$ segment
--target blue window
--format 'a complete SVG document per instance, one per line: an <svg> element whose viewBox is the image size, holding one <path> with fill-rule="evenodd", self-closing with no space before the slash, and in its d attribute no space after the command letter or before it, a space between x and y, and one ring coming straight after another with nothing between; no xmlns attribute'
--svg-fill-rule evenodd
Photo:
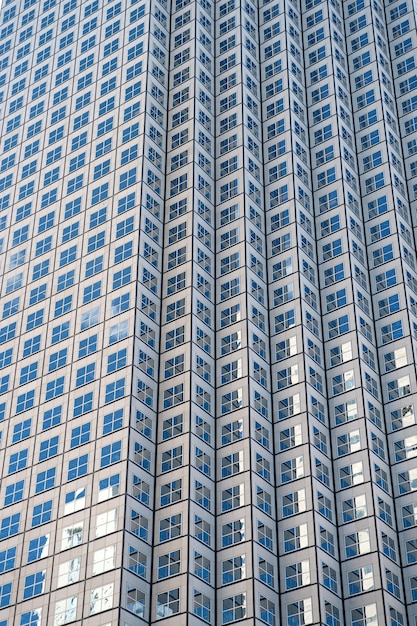
<svg viewBox="0 0 417 626"><path fill-rule="evenodd" d="M15 564L16 550L16 546L5 550L0 551L0 573L3 573L9 571L14 568Z"/></svg>
<svg viewBox="0 0 417 626"><path fill-rule="evenodd" d="M140 94L142 89L142 85L141 81L139 81L134 84L130 86L125 89L125 102L136 97Z"/></svg>
<svg viewBox="0 0 417 626"><path fill-rule="evenodd" d="M0 608L3 608L9 606L11 601L12 585L12 583L6 583L2 585L0 585Z"/></svg>
<svg viewBox="0 0 417 626"><path fill-rule="evenodd" d="M44 535L34 539L29 542L28 555L28 563L35 561L47 556L48 553L49 535Z"/></svg>
<svg viewBox="0 0 417 626"><path fill-rule="evenodd" d="M96 180L110 172L111 164L111 163L110 159L105 161L94 167L94 175L93 179ZM92 217L97 215L97 213L93 213L90 219L90 228L92 227L91 223ZM104 215L106 214L106 209L104 209ZM100 221L105 221L105 216L104 219Z"/></svg>
<svg viewBox="0 0 417 626"><path fill-rule="evenodd" d="M99 281L95 283L84 288L83 299L83 304L90 302L95 299L99 298L101 294L101 281Z"/></svg>
<svg viewBox="0 0 417 626"><path fill-rule="evenodd" d="M98 335L94 335L84 339L80 341L79 345L79 349L78 358L81 358L87 356L92 353L94 353L97 349Z"/></svg>
<svg viewBox="0 0 417 626"><path fill-rule="evenodd" d="M29 119L32 119L37 116L43 113L45 108L45 102L41 101L30 108L29 117Z"/></svg>
<svg viewBox="0 0 417 626"><path fill-rule="evenodd" d="M10 340L14 338L15 337L16 327L16 322L14 322L4 327L0 328L0 344L1 344Z"/></svg>
<svg viewBox="0 0 417 626"><path fill-rule="evenodd" d="M27 134L27 138L30 138L42 131L42 120L39 120L33 124L28 127ZM46 92L46 88L45 90L45 91L42 89L43 85L37 89L39 89L39 95L42 95Z"/></svg>
<svg viewBox="0 0 417 626"><path fill-rule="evenodd" d="M72 172L81 167L85 165L85 160L86 154L85 152L78 155L71 159L70 158L69 168L69 172Z"/></svg>
<svg viewBox="0 0 417 626"><path fill-rule="evenodd" d="M3 308L2 319L4 319L18 312L19 308L20 301L20 297L17 297L5 303L4 302Z"/></svg>
<svg viewBox="0 0 417 626"><path fill-rule="evenodd" d="M5 140L4 145L3 152L6 152L11 149L17 146L18 142L18 136L17 134Z"/></svg>
<svg viewBox="0 0 417 626"><path fill-rule="evenodd" d="M104 46L103 55L104 58L108 56L117 51L119 47L119 43L118 39L116 39L111 42L107 44Z"/></svg>
<svg viewBox="0 0 417 626"><path fill-rule="evenodd" d="M74 123L73 130L77 130L88 124L90 116L89 110L79 115L74 119ZM83 107L87 106L87 104L90 104L91 98L91 94L92 93L88 92L76 99L75 104L75 110L77 111Z"/></svg>
<svg viewBox="0 0 417 626"><path fill-rule="evenodd" d="M105 392L105 404L112 402L124 396L125 394L125 380L124 378L110 383L106 385Z"/></svg>
<svg viewBox="0 0 417 626"><path fill-rule="evenodd" d="M79 189L83 186L84 174L81 174L70 180L68 180L67 187L67 192L65 193L69 194L73 193Z"/></svg>
<svg viewBox="0 0 417 626"><path fill-rule="evenodd" d="M26 327L26 331L32 330L33 329L37 327L43 323L44 311L43 309L38 310L38 311L28 314Z"/></svg>
<svg viewBox="0 0 417 626"><path fill-rule="evenodd" d="M138 147L139 146L135 145L123 151L121 155L121 160L120 164L123 165L138 157Z"/></svg>
<svg viewBox="0 0 417 626"><path fill-rule="evenodd" d="M0 394L6 393L8 391L10 375L7 375L0 377Z"/></svg>
<svg viewBox="0 0 417 626"><path fill-rule="evenodd" d="M1 540L14 535L19 532L20 520L20 513L17 513L10 516L3 518L1 522L0 529L0 540Z"/></svg>
<svg viewBox="0 0 417 626"><path fill-rule="evenodd" d="M104 183L104 184L92 190L91 203L93 205L103 201L108 198L109 192L109 183Z"/></svg>
<svg viewBox="0 0 417 626"><path fill-rule="evenodd" d="M142 54L143 52L143 43L139 43L134 46L133 47L128 49L128 55L127 60L129 61Z"/></svg>
<svg viewBox="0 0 417 626"><path fill-rule="evenodd" d="M12 19L16 16L16 6L13 6L9 9L4 11L3 18L3 24Z"/></svg>
<svg viewBox="0 0 417 626"><path fill-rule="evenodd" d="M105 245L105 233L104 231L94 235L88 239L87 252L89 253Z"/></svg>
<svg viewBox="0 0 417 626"><path fill-rule="evenodd" d="M107 209L108 208L104 207L103 208L99 210L92 213L91 212L89 223L89 227L90 229L95 227L106 221L107 217Z"/></svg>
<svg viewBox="0 0 417 626"><path fill-rule="evenodd" d="M36 243L35 252L35 256L38 256L47 252L52 249L52 236L50 236Z"/></svg>
<svg viewBox="0 0 417 626"><path fill-rule="evenodd" d="M60 67L71 61L72 57L72 51L70 50L65 53L59 56L58 55L57 63L57 67ZM46 18L50 20L51 24L54 18L54 13L52 13L47 16L48 17Z"/></svg>
<svg viewBox="0 0 417 626"><path fill-rule="evenodd" d="M61 126L57 128L52 130L49 134L48 146L60 140L64 137L64 126Z"/></svg>
<svg viewBox="0 0 417 626"><path fill-rule="evenodd" d="M120 474L116 474L109 477L107 477L99 481L99 501L115 496L119 493L120 481Z"/></svg>
<svg viewBox="0 0 417 626"><path fill-rule="evenodd" d="M94 325L98 324L99 320L100 310L100 306L93 309L84 313L82 313L81 318L80 330L85 330L89 328Z"/></svg>
<svg viewBox="0 0 417 626"><path fill-rule="evenodd" d="M58 166L49 171L45 173L44 178L44 187L54 182L59 179L60 166ZM44 216L40 218L38 232L43 232L45 229L45 221L48 216ZM54 213L52 213L52 227L53 225L53 219Z"/></svg>
<svg viewBox="0 0 417 626"><path fill-rule="evenodd" d="M109 355L107 361L107 372L108 374L113 372L126 366L127 364L127 350L126 348L114 353Z"/></svg>
<svg viewBox="0 0 417 626"><path fill-rule="evenodd" d="M5 507L17 502L21 501L23 499L24 489L24 480L22 480L7 486L5 491L4 504Z"/></svg>
<svg viewBox="0 0 417 626"><path fill-rule="evenodd" d="M86 454L69 461L68 466L68 481L73 480L88 473L88 454Z"/></svg>
<svg viewBox="0 0 417 626"><path fill-rule="evenodd" d="M1 161L0 170L2 172L6 170L14 165L16 160L16 155L15 153L5 158Z"/></svg>
<svg viewBox="0 0 417 626"><path fill-rule="evenodd" d="M86 131L72 139L71 150L72 151L73 151L87 144L87 133Z"/></svg>
<svg viewBox="0 0 417 626"><path fill-rule="evenodd" d="M32 528L33 528L50 521L52 517L53 502L51 499L50 501L44 502L33 507L32 518Z"/></svg>
<svg viewBox="0 0 417 626"><path fill-rule="evenodd" d="M29 304L29 306L35 304L40 301L44 300L46 298L47 290L47 284L44 284L37 287L36 287L30 291Z"/></svg>
<svg viewBox="0 0 417 626"><path fill-rule="evenodd" d="M130 127L126 129L123 130L122 135L122 143L124 143L138 136L139 134L139 123L135 123Z"/></svg>
<svg viewBox="0 0 417 626"><path fill-rule="evenodd" d="M19 471L23 469L27 466L28 454L28 449L23 449L25 450L20 450L15 453L11 454L9 460L8 474L11 474L15 472ZM16 425L15 427L21 425Z"/></svg>
<svg viewBox="0 0 417 626"><path fill-rule="evenodd" d="M93 392L89 392L89 393L74 399L73 416L74 418L93 410Z"/></svg>
<svg viewBox="0 0 417 626"><path fill-rule="evenodd" d="M103 435L105 435L122 428L123 424L123 417L124 409L119 409L104 416L103 421Z"/></svg>
<svg viewBox="0 0 417 626"><path fill-rule="evenodd" d="M113 97L109 98L103 102L100 102L98 109L98 112L99 116L108 113L114 109L116 103L116 99L115 96L111 96Z"/></svg>
<svg viewBox="0 0 417 626"><path fill-rule="evenodd" d="M91 429L91 423L89 422L87 423L72 429L71 434L70 447L72 448L77 447L86 443L90 441Z"/></svg>
<svg viewBox="0 0 417 626"><path fill-rule="evenodd" d="M100 256L96 258L91 260L86 263L85 274L85 278L88 278L101 271L102 271L104 264L104 256Z"/></svg>
<svg viewBox="0 0 417 626"><path fill-rule="evenodd" d="M16 415L31 408L34 406L35 390L31 390L27 392L18 396L16 403Z"/></svg>
<svg viewBox="0 0 417 626"><path fill-rule="evenodd" d="M85 501L86 491L85 487L83 488L77 489L74 491L67 492L65 495L65 510L68 505L73 505L69 508L73 511L83 507L84 506L83 502Z"/></svg>
<svg viewBox="0 0 417 626"><path fill-rule="evenodd" d="M111 117L99 123L97 127L97 137L99 137L106 133L111 131L113 128L113 117Z"/></svg>
<svg viewBox="0 0 417 626"><path fill-rule="evenodd" d="M58 292L74 285L75 277L75 270L70 270L72 271L67 272L64 274L59 276L57 280L57 284L56 291Z"/></svg>
<svg viewBox="0 0 417 626"><path fill-rule="evenodd" d="M17 222L27 217L31 214L31 204L30 202L16 209L16 221Z"/></svg>
<svg viewBox="0 0 417 626"><path fill-rule="evenodd" d="M38 234L52 227L53 227L55 214L56 213L52 212L48 214L40 217L38 227ZM54 168L56 169L50 172L51 176L54 171L56 178L53 180L56 180L59 176L59 168Z"/></svg>
<svg viewBox="0 0 417 626"><path fill-rule="evenodd" d="M111 151L112 147L112 138L109 138L96 145L96 158L98 158L106 154Z"/></svg>
<svg viewBox="0 0 417 626"><path fill-rule="evenodd" d="M73 200L72 200L68 203L65 205L64 219L68 219L81 212L81 198L77 198Z"/></svg>
<svg viewBox="0 0 417 626"><path fill-rule="evenodd" d="M0 178L0 191L2 191L5 189L6 189L12 185L13 177L12 173L2 178Z"/></svg>
<svg viewBox="0 0 417 626"><path fill-rule="evenodd" d="M68 321L58 326L53 328L52 331L51 343L53 344L68 338L69 334L70 326L70 322Z"/></svg>
<svg viewBox="0 0 417 626"><path fill-rule="evenodd" d="M130 193L132 194L129 194L125 197L119 199L118 202L118 214L120 214L128 210L129 210L135 206L136 198L135 193Z"/></svg>
<svg viewBox="0 0 417 626"><path fill-rule="evenodd" d="M12 439L12 444L17 442L25 439L30 436L31 428L31 418L19 423L14 425Z"/></svg>
<svg viewBox="0 0 417 626"><path fill-rule="evenodd" d="M134 216L132 216L128 218L127 219L120 222L116 225L116 238L118 238L126 235L133 231L134 227Z"/></svg>
<svg viewBox="0 0 417 626"><path fill-rule="evenodd" d="M119 191L121 191L134 184L135 184L136 180L136 168L133 168L133 169L120 175L119 187Z"/></svg>
<svg viewBox="0 0 417 626"><path fill-rule="evenodd" d="M36 486L35 491L37 494L45 491L54 487L55 483L56 472L56 468L50 468L37 474L36 479Z"/></svg>
<svg viewBox="0 0 417 626"><path fill-rule="evenodd" d="M24 600L42 594L44 591L46 575L46 570L29 575L25 578L23 598Z"/></svg>
<svg viewBox="0 0 417 626"><path fill-rule="evenodd" d="M120 313L129 309L130 305L130 294L124 294L119 296L111 301L111 314L116 315Z"/></svg>
<svg viewBox="0 0 417 626"><path fill-rule="evenodd" d="M94 53L84 57L84 58L80 60L79 69L80 73L85 70L92 66L94 63Z"/></svg>
<svg viewBox="0 0 417 626"><path fill-rule="evenodd" d="M73 246L61 252L59 265L62 267L70 263L75 260L76 260L77 252L77 246Z"/></svg>
<svg viewBox="0 0 417 626"><path fill-rule="evenodd" d="M131 257L133 253L133 241L128 241L122 245L115 248L114 253L114 263L118 263L122 261ZM145 248L147 245L145 241Z"/></svg>
<svg viewBox="0 0 417 626"><path fill-rule="evenodd" d="M93 36L82 42L81 49L81 53L83 53L87 51L91 48L95 46L96 41L96 37L94 34Z"/></svg>
<svg viewBox="0 0 417 626"><path fill-rule="evenodd" d="M51 40L53 34L52 30L49 30L44 33L40 35L39 42L39 47ZM49 58L51 51L51 47L48 47L37 54L37 63L39 63L48 58ZM35 81L44 75L38 73L45 68L41 68L35 72ZM48 65L45 66L48 70Z"/></svg>
<svg viewBox="0 0 417 626"><path fill-rule="evenodd" d="M109 345L117 342L127 337L128 335L128 321L124 321L110 328L109 335Z"/></svg>
<svg viewBox="0 0 417 626"><path fill-rule="evenodd" d="M131 281L131 267L128 267L114 273L113 278L112 290L117 289L127 284Z"/></svg>
<svg viewBox="0 0 417 626"><path fill-rule="evenodd" d="M66 365L67 357L67 348L63 349L50 355L48 371L50 372L55 370Z"/></svg>
<svg viewBox="0 0 417 626"><path fill-rule="evenodd" d="M29 183L22 185L19 189L18 201L19 200L21 200L29 196L34 193L34 182L29 182Z"/></svg>
<svg viewBox="0 0 417 626"><path fill-rule="evenodd" d="M64 389L65 377L60 377L56 379L48 382L46 386L45 401L50 400L64 393Z"/></svg>
<svg viewBox="0 0 417 626"><path fill-rule="evenodd" d="M86 384L94 380L95 374L95 363L91 363L77 370L76 379L76 387Z"/></svg>
<svg viewBox="0 0 417 626"><path fill-rule="evenodd" d="M62 243L64 243L78 236L79 232L79 222L76 222L63 229L62 238Z"/></svg>
<svg viewBox="0 0 417 626"><path fill-rule="evenodd" d="M46 259L33 267L32 280L36 280L48 274L50 261L49 259Z"/></svg>
<svg viewBox="0 0 417 626"><path fill-rule="evenodd" d="M13 232L12 243L13 247L20 244L24 242L28 239L29 233L29 227L28 225L21 228L17 229Z"/></svg>
<svg viewBox="0 0 417 626"><path fill-rule="evenodd" d="M77 83L77 89L78 91L83 89L91 85L93 81L93 75L92 73L88 73L80 78Z"/></svg>
<svg viewBox="0 0 417 626"><path fill-rule="evenodd" d="M25 159L35 154L39 151L40 142L41 141L37 140L30 144L29 144L25 147L24 156Z"/></svg>
<svg viewBox="0 0 417 626"><path fill-rule="evenodd" d="M67 98L69 93L69 89L70 88L66 87L54 93L53 98L52 106L54 106L58 104Z"/></svg>
<svg viewBox="0 0 417 626"><path fill-rule="evenodd" d="M105 39L116 33L120 30L120 20L118 20L106 27L105 32ZM110 19L116 15L121 12L120 2L107 10L107 17L106 15L107 20Z"/></svg>
<svg viewBox="0 0 417 626"><path fill-rule="evenodd" d="M0 353L0 368L4 368L12 363L13 353L13 348L10 348L5 351Z"/></svg>
<svg viewBox="0 0 417 626"><path fill-rule="evenodd" d="M56 202L58 198L58 189L54 189L42 195L41 200L41 208L43 208L52 204Z"/></svg>
<svg viewBox="0 0 417 626"><path fill-rule="evenodd" d="M62 154L62 146L59 146L54 149L48 152L46 156L46 165L49 165L61 158Z"/></svg>
<svg viewBox="0 0 417 626"><path fill-rule="evenodd" d="M47 440L41 442L40 446L39 457L39 462L47 459L57 455L58 453L59 439L58 435Z"/></svg>
<svg viewBox="0 0 417 626"><path fill-rule="evenodd" d="M36 362L35 362L21 368L19 384L22 385L30 381L34 380L37 376L38 367L38 363Z"/></svg>
<svg viewBox="0 0 417 626"><path fill-rule="evenodd" d="M71 294L61 299L56 301L55 306L54 312L54 316L55 318L64 314L70 311L72 307L73 296Z"/></svg>
<svg viewBox="0 0 417 626"><path fill-rule="evenodd" d="M102 69L102 77L103 77L112 72L116 70L118 66L118 61L117 56L109 61L103 64Z"/></svg>
<svg viewBox="0 0 417 626"><path fill-rule="evenodd" d="M32 93L32 101L40 97L46 93L46 84L45 82L33 88ZM36 124L32 125L28 128L27 135L28 138L31 137L41 131L41 124ZM48 72L48 65L41 68L35 72L35 80L44 77Z"/></svg>
<svg viewBox="0 0 417 626"><path fill-rule="evenodd" d="M101 456L100 467L106 467L121 460L122 442L118 441L102 447L101 452Z"/></svg>
<svg viewBox="0 0 417 626"><path fill-rule="evenodd" d="M61 423L62 413L62 406L57 406L44 412L42 426L42 430L46 430L55 426Z"/></svg>
<svg viewBox="0 0 417 626"><path fill-rule="evenodd" d="M97 27L97 19L96 17L83 25L83 35L86 35Z"/></svg>
<svg viewBox="0 0 417 626"><path fill-rule="evenodd" d="M35 353L39 351L40 350L41 340L41 335L36 336L29 339L24 342L23 353L23 357L25 357Z"/></svg>
<svg viewBox="0 0 417 626"><path fill-rule="evenodd" d="M6 289L5 293L7 294L16 290L22 287L23 281L23 273L18 273L20 274L16 274L7 280L6 285Z"/></svg>

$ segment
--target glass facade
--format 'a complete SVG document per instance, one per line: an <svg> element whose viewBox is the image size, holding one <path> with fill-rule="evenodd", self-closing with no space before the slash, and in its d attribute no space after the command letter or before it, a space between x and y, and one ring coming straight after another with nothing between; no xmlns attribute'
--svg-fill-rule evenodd
<svg viewBox="0 0 417 626"><path fill-rule="evenodd" d="M114 626L208 624L366 626L417 626L417 285L415 229L417 225L417 17L413 0L3 0L0 16L0 461L0 626Z"/></svg>

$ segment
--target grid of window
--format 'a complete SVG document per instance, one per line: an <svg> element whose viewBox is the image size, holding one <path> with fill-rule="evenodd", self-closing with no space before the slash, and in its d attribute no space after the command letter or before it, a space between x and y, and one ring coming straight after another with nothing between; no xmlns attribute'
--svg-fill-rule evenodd
<svg viewBox="0 0 417 626"><path fill-rule="evenodd" d="M0 337L0 428L6 447L3 475L1 539L24 532L20 514L38 534L15 542L23 547L22 592L8 582L0 586L0 608L42 595L56 578L58 588L91 578L84 590L57 597L47 617L35 610L16 615L21 624L69 623L120 607L149 624L190 610L199 622L228 624L247 618L273 625L281 618L289 624L341 623L341 598L352 600L345 612L352 625L382 621L380 594L384 594L392 625L415 621L417 567L413 545L416 442L414 345L417 340L417 272L412 217L417 209L416 22L411 0L339 3L211 0L112 0L104 5L96 0L4 0L0 21L0 251L3 271ZM64 530L55 539L57 572L43 568L56 518ZM119 589L104 575L128 560L129 576ZM124 518L130 541L127 558L113 538ZM3 572L17 567L13 545L2 553ZM189 569L196 587L186 594L182 578ZM338 553L344 564L345 578L335 569L334 558ZM378 537L371 536L375 516L383 526ZM314 556L306 550L314 537L320 549ZM214 583L217 551L221 554L219 579ZM90 540L91 564L81 545ZM189 533L189 555L184 549L183 532ZM249 559L247 539L253 540L254 557ZM405 529L406 550L396 538ZM371 592L360 608L355 598ZM91 509L90 530L82 513ZM26 564L41 561L36 571Z"/></svg>

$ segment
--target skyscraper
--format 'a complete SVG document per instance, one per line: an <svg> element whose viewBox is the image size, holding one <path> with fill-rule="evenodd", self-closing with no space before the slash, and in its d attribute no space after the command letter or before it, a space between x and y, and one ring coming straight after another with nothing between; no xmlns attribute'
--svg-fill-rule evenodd
<svg viewBox="0 0 417 626"><path fill-rule="evenodd" d="M0 626L118 626L206 624L367 626L417 626L417 281L415 228L417 224L417 23L412 0L62 0L4 0L0 16L0 258L1 262L0 347L1 510L0 529Z"/></svg>

